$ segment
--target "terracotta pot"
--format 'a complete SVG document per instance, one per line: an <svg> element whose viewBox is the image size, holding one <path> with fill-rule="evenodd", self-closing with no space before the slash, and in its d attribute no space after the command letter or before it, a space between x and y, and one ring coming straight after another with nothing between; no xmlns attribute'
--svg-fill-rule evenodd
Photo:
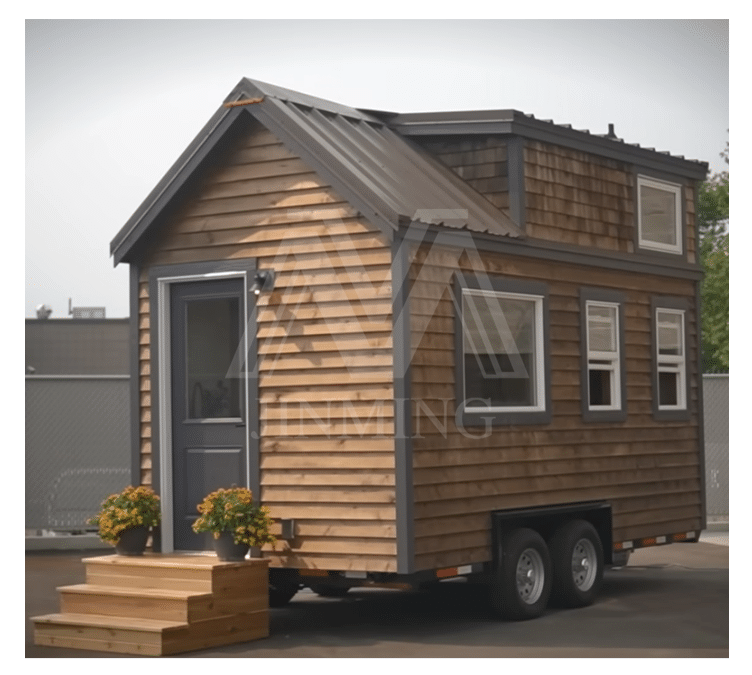
<svg viewBox="0 0 752 675"><path fill-rule="evenodd" d="M235 544L232 533L226 531L219 534L219 538L213 539L215 551L220 561L243 561L250 548L247 544Z"/></svg>
<svg viewBox="0 0 752 675"><path fill-rule="evenodd" d="M136 556L143 555L145 550L149 534L148 528L144 526L133 527L122 532L118 541L114 547L118 555L131 556Z"/></svg>

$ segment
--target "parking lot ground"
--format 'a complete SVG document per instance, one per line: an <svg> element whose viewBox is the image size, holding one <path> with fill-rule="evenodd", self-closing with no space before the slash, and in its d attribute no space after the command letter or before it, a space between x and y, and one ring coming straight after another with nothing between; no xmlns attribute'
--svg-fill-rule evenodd
<svg viewBox="0 0 752 675"><path fill-rule="evenodd" d="M574 610L551 609L534 621L514 623L499 621L489 612L485 590L460 581L443 582L430 591L353 590L343 599L323 599L304 589L285 608L270 610L271 636L264 640L183 654L176 658L412 658L526 658L705 657L724 658L729 656L729 546L703 542L695 544L677 544L636 551L627 567L607 571L600 598L590 607ZM80 552L26 554L26 657L129 658L111 654L34 646L30 616L58 611L57 586L83 582L84 570L80 560L88 554Z"/></svg>

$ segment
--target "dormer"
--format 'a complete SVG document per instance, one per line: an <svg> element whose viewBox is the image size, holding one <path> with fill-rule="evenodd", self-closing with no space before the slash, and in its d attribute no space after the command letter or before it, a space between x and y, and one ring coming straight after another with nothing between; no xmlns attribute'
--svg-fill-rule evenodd
<svg viewBox="0 0 752 675"><path fill-rule="evenodd" d="M425 148L504 213L525 233L528 243L572 249L609 252L650 263L697 266L698 262L695 215L696 185L707 177L708 164L627 143L617 137L611 124L607 134L599 135L544 121L515 110L384 115L391 128Z"/></svg>

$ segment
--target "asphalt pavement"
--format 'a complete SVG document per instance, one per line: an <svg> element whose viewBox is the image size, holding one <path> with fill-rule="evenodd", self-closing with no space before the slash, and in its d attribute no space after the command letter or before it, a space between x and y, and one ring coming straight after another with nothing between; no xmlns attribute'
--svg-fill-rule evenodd
<svg viewBox="0 0 752 675"><path fill-rule="evenodd" d="M307 590L298 593L288 606L270 611L271 636L264 640L183 654L175 658L467 658L704 657L725 658L729 656L729 549L727 532L708 532L697 544L676 544L637 550L625 568L607 570L601 595L591 607L574 610L551 609L534 621L513 623L500 621L489 612L485 590L460 581L446 581L429 591L352 590L344 599L324 599ZM31 616L58 612L57 586L84 582L83 557L103 551L61 551L53 552L28 552L26 556L26 658L142 658L80 650L34 646Z"/></svg>

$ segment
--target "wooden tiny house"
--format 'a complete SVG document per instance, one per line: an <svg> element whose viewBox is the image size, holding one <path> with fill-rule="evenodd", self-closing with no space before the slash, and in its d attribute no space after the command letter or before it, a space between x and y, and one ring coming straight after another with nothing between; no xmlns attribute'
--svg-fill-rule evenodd
<svg viewBox="0 0 752 675"><path fill-rule="evenodd" d="M247 484L279 521L280 546L263 552L279 579L325 579L331 585L490 572L505 548L504 513L560 550L563 525L574 518L597 528L607 563L617 550L696 537L705 525L700 391L697 236L694 215L696 184L705 178L708 165L622 142L612 132L602 137L540 120L513 110L407 114L358 110L244 78L111 244L115 263L130 264L133 335L133 479L154 486L162 495L165 522L157 545L165 552L202 549L207 544L190 530L196 505L209 490L233 484Z"/></svg>

